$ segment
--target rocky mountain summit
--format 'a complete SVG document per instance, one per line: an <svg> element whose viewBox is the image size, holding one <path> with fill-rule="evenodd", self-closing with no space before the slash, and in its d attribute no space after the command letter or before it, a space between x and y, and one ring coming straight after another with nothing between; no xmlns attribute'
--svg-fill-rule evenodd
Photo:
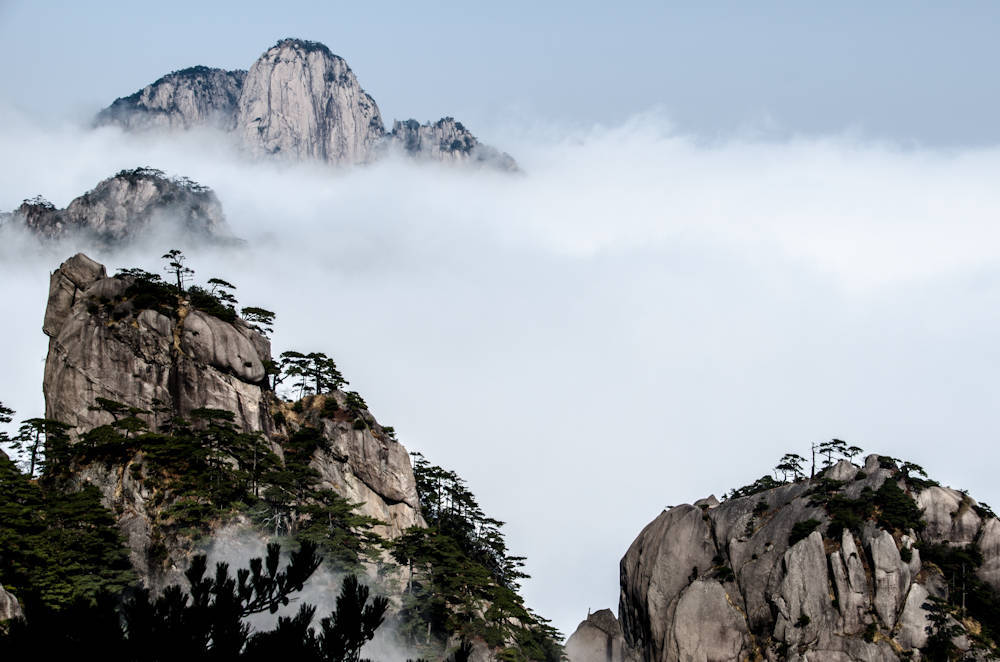
<svg viewBox="0 0 1000 662"><path fill-rule="evenodd" d="M22 227L37 237L52 240L75 238L105 246L125 244L142 235L157 234L175 234L209 240L226 242L234 240L222 210L221 204L212 190L188 179L167 177L163 172L149 168L137 168L130 170L123 170L99 183L96 187L73 200L65 209L59 209L40 196L26 201L16 210L3 215L2 222Z"/></svg>
<svg viewBox="0 0 1000 662"><path fill-rule="evenodd" d="M297 160L313 159L336 163L360 163L369 160L374 146L385 135L382 119L374 99L363 90L345 60L333 54L326 46L313 42L287 39L281 41L262 55L251 67L242 88L235 115L236 129L243 142L255 152L274 155Z"/></svg>
<svg viewBox="0 0 1000 662"><path fill-rule="evenodd" d="M172 315L144 300L133 276L108 277L104 267L80 253L63 263L52 275L43 329L50 339L43 384L47 418L68 424L75 435L116 421L115 411L93 406L102 400L123 403L140 411L150 428L159 429L178 416L187 417L197 410L230 411L237 431L263 434L282 453L277 439L286 438L308 420L318 424L325 441L310 460L321 489L330 489L360 506L360 512L384 523L376 531L391 538L412 526L422 525L414 475L406 449L389 435L364 411L366 424L359 429L345 412L321 420L320 411L331 409L326 400L344 403L346 396L340 392L310 398L298 413L279 401L267 385L267 365L273 365L268 339L241 318L223 319L181 298ZM183 567L189 550L169 536L160 535L157 520L163 516L151 505L151 487L142 478L142 459L138 455L123 466L94 462L75 471L74 481L98 486L127 540L133 565L143 580L152 587L177 579L175 567Z"/></svg>
<svg viewBox="0 0 1000 662"><path fill-rule="evenodd" d="M860 467L844 459L814 477L776 486L768 477L736 492L721 504L714 498L665 510L639 534L620 563L621 591L619 614L628 656L648 662L691 660L798 660L887 661L917 659L998 659L996 645L1000 624L1000 522L988 507L962 493L921 477L919 466L871 454ZM579 662L613 658L581 654L570 658Z"/></svg>
<svg viewBox="0 0 1000 662"><path fill-rule="evenodd" d="M97 115L97 125L116 125L128 130L157 128L184 129L206 125L232 132L251 154L294 160L316 160L337 164L366 163L382 155L399 151L408 156L437 161L487 165L506 170L517 169L511 157L481 143L460 124L449 118L422 125L413 120L395 123L393 132L387 135L376 101L364 90L345 60L320 43L296 39L282 39L264 53L246 72L196 67L171 73L132 95L117 100Z"/></svg>

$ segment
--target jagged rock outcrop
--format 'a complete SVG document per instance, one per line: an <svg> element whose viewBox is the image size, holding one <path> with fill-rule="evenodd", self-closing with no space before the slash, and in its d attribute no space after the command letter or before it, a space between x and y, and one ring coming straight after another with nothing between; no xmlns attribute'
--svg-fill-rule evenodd
<svg viewBox="0 0 1000 662"><path fill-rule="evenodd" d="M705 500L699 507L682 505L663 512L639 534L621 561L620 619L627 647L626 657L655 662L761 659L776 660L883 660L918 659L929 638L931 598L949 599L949 579L938 565L923 561L924 550L946 559L949 547L976 546L984 558L977 575L993 588L1000 563L1000 522L963 493L910 477L890 460L870 455L862 469L845 461L831 467L813 481L803 480L714 505ZM976 659L998 659L971 612L964 621L957 616L950 622L963 632L951 642ZM978 607L980 614L992 614L995 607Z"/></svg>
<svg viewBox="0 0 1000 662"><path fill-rule="evenodd" d="M345 60L335 55L323 44L286 38L264 53L249 70L240 95L235 116L236 130L244 143L257 153L271 154L296 160L311 159L350 164L368 161L375 145L384 135L384 126L376 103L361 87Z"/></svg>
<svg viewBox="0 0 1000 662"><path fill-rule="evenodd" d="M247 431L272 431L264 379L263 361L270 360L268 341L238 318L233 325L182 305L175 319L153 309L135 310L131 302L123 299L130 282L127 278L108 277L103 266L80 253L64 263L50 276L50 291L43 329L50 339L43 383L47 417L69 423L76 431L85 431L111 421L109 413L91 410L98 396L148 410L163 406L183 416L200 406L234 411L238 427ZM167 414L153 415L152 425L158 425Z"/></svg>
<svg viewBox="0 0 1000 662"><path fill-rule="evenodd" d="M564 648L566 654L570 662L625 662L625 645L621 627L617 619L609 609L602 609L591 614L581 623L567 641Z"/></svg>
<svg viewBox="0 0 1000 662"><path fill-rule="evenodd" d="M6 221L21 225L31 233L43 239L60 239L75 237L104 245L121 245L142 236L159 233L175 235L179 231L181 235L216 241L234 241L217 197L210 189L186 179L167 177L160 171L148 167L122 171L98 184L95 188L75 199L64 209L58 209L40 197L25 201Z"/></svg>
<svg viewBox="0 0 1000 662"><path fill-rule="evenodd" d="M96 125L116 125L128 130L159 128L190 128L198 126L212 126L228 130L233 128L237 104L247 71L229 71L201 66L196 66L170 73L131 95L116 100L107 108L100 112L95 121Z"/></svg>
<svg viewBox="0 0 1000 662"><path fill-rule="evenodd" d="M517 170L516 162L509 155L489 146L481 144L461 123L448 116L433 123L420 124L415 120L395 121L385 143L386 148L400 152L415 158L450 163L472 163L491 166L502 170L513 171Z"/></svg>
<svg viewBox="0 0 1000 662"><path fill-rule="evenodd" d="M13 595L6 591L2 585L0 585L0 622L20 617L24 614L23 613L19 602Z"/></svg>
<svg viewBox="0 0 1000 662"><path fill-rule="evenodd" d="M510 171L518 169L512 157L480 142L460 123L449 117L422 125L414 120L394 122L392 133L387 134L376 101L364 90L345 60L318 42L284 38L264 53L247 72L195 67L168 75L128 97L121 98L99 113L96 124L114 124L128 130L157 128L180 129L208 126L232 132L251 154L293 160L316 160L338 164L366 163L389 153L399 153L422 160L479 164Z"/></svg>
<svg viewBox="0 0 1000 662"><path fill-rule="evenodd" d="M68 423L76 434L113 421L109 412L91 409L99 397L151 411L143 416L154 430L176 415L187 416L193 409L208 408L233 412L235 426L246 432L260 432L273 443L306 420L322 429L326 442L310 459L324 486L361 505L360 511L385 522L378 532L391 537L411 526L422 525L414 475L406 449L388 435L366 411L364 429L356 429L349 418L321 419L318 414L324 398L344 399L342 392L313 397L300 415L289 404L280 402L267 387L264 365L271 360L269 341L237 316L231 323L193 307L183 295L172 310L145 308L130 292L131 277L108 277L104 267L81 253L67 260L52 274L43 330L50 337L43 384L47 417ZM108 506L115 512L130 548L133 565L147 584L160 585L159 573L181 564L184 548L167 544L167 558L150 559L154 514L148 509L150 490L137 475L125 468L96 464L81 468L73 479L98 485Z"/></svg>

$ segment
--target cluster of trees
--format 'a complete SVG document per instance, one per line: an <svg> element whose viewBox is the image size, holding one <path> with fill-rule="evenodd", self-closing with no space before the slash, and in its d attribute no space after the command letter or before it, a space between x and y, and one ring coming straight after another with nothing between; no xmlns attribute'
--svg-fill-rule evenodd
<svg viewBox="0 0 1000 662"><path fill-rule="evenodd" d="M245 619L257 613L274 613L291 602L323 560L310 543L303 543L284 567L280 568L280 545L270 544L265 558L256 558L231 577L228 564L218 563L213 574L208 574L206 556L196 556L185 574L188 590L173 584L155 599L147 589L135 585L127 592L114 592L106 585L89 597L82 597L59 607L29 602L26 606L26 618L14 620L0 636L0 644L6 653L16 658L68 659L84 651L99 651L105 659L144 662L274 660L280 656L307 662L359 662L362 646L372 639L385 618L389 600L380 596L369 599L369 590L352 575L346 576L336 601L336 609L320 620L318 629L312 626L317 608L304 603L294 616L279 616L273 628L252 631Z"/></svg>
<svg viewBox="0 0 1000 662"><path fill-rule="evenodd" d="M323 440L317 431L304 427L284 446L282 462L259 435L236 431L230 411L196 409L187 420L174 417L165 428L151 432L143 419L150 412L102 398L94 406L112 416L112 422L84 433L77 442L70 445L66 426L43 418L27 427L33 434L10 438L0 431L0 440L16 447L15 460L0 453L0 584L19 598L27 616L0 633L3 650L54 658L83 649L101 650L115 660L271 659L279 652L301 659L357 662L361 648L384 619L388 603L384 597L368 601L368 590L351 575L345 580L336 611L320 621L318 630L311 626L316 609L305 604L294 617L279 617L275 630L251 632L246 617L286 605L321 562L320 552L329 553L333 569L353 571L375 555L381 540L369 531L378 521L357 514L355 505L327 490L315 489L319 478L308 459ZM132 472L150 491L149 509L162 515L155 524L161 535L203 532L215 519L238 508L277 525L281 532L300 547L284 570L279 571L279 545L270 545L266 559L255 559L232 578L225 563L208 577L205 557L195 557L187 573L188 591L174 585L156 599L139 587L113 513L102 505L100 491L93 485L75 491L65 480L74 469L96 463ZM0 423L11 423L14 412L0 403Z"/></svg>
<svg viewBox="0 0 1000 662"><path fill-rule="evenodd" d="M481 637L491 646L503 648L499 656L505 660L543 660L557 662L561 659L560 635L548 622L529 610L518 593L519 582L528 576L522 571L524 558L509 553L501 528L504 523L485 515L463 479L453 472L431 464L421 454L414 454L414 467L422 513L429 527L410 529L391 543L392 555L397 562L408 567L410 580L405 591L401 613L402 631L411 645L432 648L438 642L457 632L465 639Z"/></svg>
<svg viewBox="0 0 1000 662"><path fill-rule="evenodd" d="M236 286L226 280L216 277L209 278L204 286L192 284L195 271L186 264L186 257L179 249L171 249L161 257L165 262L166 281L160 275L138 268L125 268L117 270L116 277L128 280L130 284L124 293L126 298L131 301L135 310L152 309L176 317L179 300L184 297L194 309L231 323L236 320L238 302L235 294ZM250 306L240 309L243 319L254 329L266 336L272 333L276 313L259 307ZM106 305L114 302L100 302Z"/></svg>

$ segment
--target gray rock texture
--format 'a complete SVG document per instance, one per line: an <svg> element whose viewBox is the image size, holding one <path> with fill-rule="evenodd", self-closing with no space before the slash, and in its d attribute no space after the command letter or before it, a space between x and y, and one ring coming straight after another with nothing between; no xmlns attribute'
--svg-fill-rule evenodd
<svg viewBox="0 0 1000 662"><path fill-rule="evenodd" d="M75 199L64 209L58 209L42 198L27 200L10 215L9 222L22 226L32 234L45 239L79 238L103 245L121 245L139 237L158 234L183 235L195 238L222 241L233 240L218 199L210 189L186 179L167 177L160 171L148 167L122 171L102 181L92 190Z"/></svg>
<svg viewBox="0 0 1000 662"><path fill-rule="evenodd" d="M617 619L609 609L603 609L588 615L587 619L582 621L566 643L564 649L570 662L625 662L625 645L621 627Z"/></svg>
<svg viewBox="0 0 1000 662"><path fill-rule="evenodd" d="M89 409L99 396L146 410L161 409L144 417L154 430L174 415L186 415L198 408L223 409L235 413L235 425L244 431L263 433L279 454L281 439L306 421L322 429L327 442L310 460L326 486L361 506L360 511L385 522L378 532L392 538L410 526L423 525L412 468L406 449L384 432L369 412L364 412L365 430L352 429L353 416L343 420L319 418L324 396L344 400L342 392L308 398L300 415L268 391L263 365L271 359L269 341L239 318L231 323L192 308L184 297L179 297L175 311L137 310L127 294L130 278L108 277L104 267L80 253L66 261L52 274L43 330L50 339L43 384L47 417L69 423L76 434L113 421L109 413ZM76 472L74 481L98 485L106 505L114 511L131 550L132 563L145 582L155 587L174 576L190 549L166 540L167 559L150 560L156 514L149 511L149 490L129 466L88 465ZM281 424L275 423L275 414L281 411Z"/></svg>
<svg viewBox="0 0 1000 662"><path fill-rule="evenodd" d="M481 144L461 123L449 117L431 123L420 124L415 120L395 121L391 132L385 142L385 147L392 151L397 151L418 159L429 160L447 163L472 163L489 166L503 170L514 171L518 169L516 163L512 157L489 146Z"/></svg>
<svg viewBox="0 0 1000 662"><path fill-rule="evenodd" d="M265 52L250 68L241 91L235 118L236 130L244 143L257 153L276 155L295 160L314 159L338 163L359 163L368 161L376 144L384 135L384 127L376 102L361 87L345 60L331 53L325 45L287 38Z"/></svg>
<svg viewBox="0 0 1000 662"><path fill-rule="evenodd" d="M95 121L96 125L116 125L128 130L137 130L155 128L190 128L198 126L213 126L225 129L233 129L237 103L247 71L229 71L201 66L196 66L171 73L127 97L119 98L108 107L100 112Z"/></svg>
<svg viewBox="0 0 1000 662"><path fill-rule="evenodd" d="M731 498L714 507L681 505L663 512L640 533L620 562L621 593L619 613L628 659L661 662L688 660L826 660L861 661L919 659L927 640L928 613L924 606L930 596L948 598L948 585L937 566L922 562L918 544L949 542L953 545L978 545L985 558L978 576L992 583L1000 572L1000 521L989 516L963 493L910 480L896 469L881 467L879 456L869 456L863 469L841 461L814 481L804 480L740 498ZM833 499L857 499L860 514L886 480L899 484L905 497L921 510L927 525L919 531L895 529L883 522L879 502L853 531L848 527L827 531L833 519L826 506ZM816 520L810 531L793 545L787 544L796 524ZM975 659L998 659L995 652L969 651ZM953 641L967 650L975 637L963 635Z"/></svg>
<svg viewBox="0 0 1000 662"><path fill-rule="evenodd" d="M128 130L153 129L188 129L208 126L231 133L251 154L295 161L314 160L337 164L363 164L390 153L400 153L419 160L482 165L509 171L518 170L512 157L478 141L462 124L449 117L422 125L414 120L394 121L392 133L387 134L376 101L363 89L345 60L317 42L285 38L266 51L247 72L195 67L172 73L129 96L117 100L97 116L97 125L113 124Z"/></svg>
<svg viewBox="0 0 1000 662"><path fill-rule="evenodd" d="M5 590L0 584L0 622L23 616L19 601L10 593Z"/></svg>

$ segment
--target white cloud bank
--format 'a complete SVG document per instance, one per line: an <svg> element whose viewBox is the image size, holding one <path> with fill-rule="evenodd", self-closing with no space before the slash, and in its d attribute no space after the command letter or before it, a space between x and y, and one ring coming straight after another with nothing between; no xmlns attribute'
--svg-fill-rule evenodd
<svg viewBox="0 0 1000 662"><path fill-rule="evenodd" d="M395 426L407 447L463 474L487 512L507 521L511 549L529 557L528 603L569 634L589 608L617 607L618 561L637 532L663 508L750 482L769 470L780 455L832 437L920 463L934 476L988 502L998 503L996 432L1000 274L1000 150L937 152L860 142L849 137L769 143L738 139L708 145L670 132L662 118L646 116L621 126L581 132L519 131L492 141L517 157L525 173L515 176L395 162L348 170L244 163L224 142L202 133L164 139L45 127L3 111L0 115L0 210L40 192L60 206L121 168L148 165L210 185L219 195L235 233L249 240L248 248L221 254L189 246L189 262L203 279L218 275L238 284L241 302L278 311L275 348L326 351L383 422ZM46 253L11 244L0 249L5 318L0 368L6 377L0 398L26 416L39 413L45 340L40 331L49 271L70 254L66 247ZM157 269L158 256L171 246L156 245L105 260L110 269L137 263Z"/></svg>

